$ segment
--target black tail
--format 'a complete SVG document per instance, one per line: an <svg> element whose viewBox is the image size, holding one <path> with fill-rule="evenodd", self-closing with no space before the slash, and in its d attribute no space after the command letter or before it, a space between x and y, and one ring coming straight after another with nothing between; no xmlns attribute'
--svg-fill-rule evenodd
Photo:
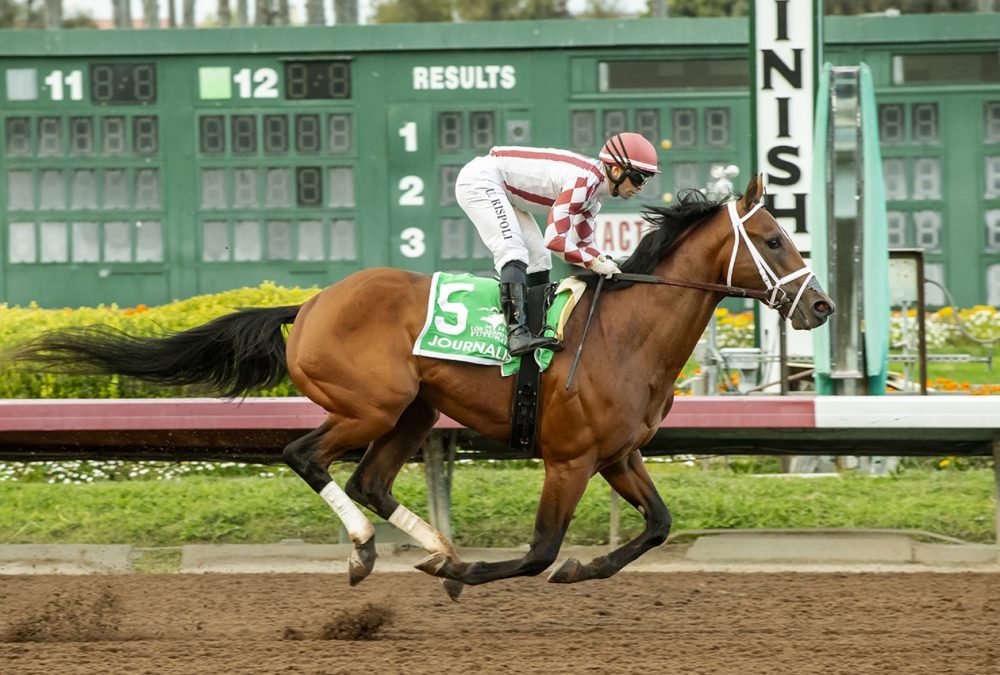
<svg viewBox="0 0 1000 675"><path fill-rule="evenodd" d="M299 310L299 305L285 307L244 309L188 330L149 337L134 336L112 327L101 325L50 331L21 346L7 356L11 361L35 364L51 372L102 375L119 374L155 383L178 386L189 385L205 393L228 398L235 398L253 391L277 385L287 373L282 325L292 323Z"/></svg>

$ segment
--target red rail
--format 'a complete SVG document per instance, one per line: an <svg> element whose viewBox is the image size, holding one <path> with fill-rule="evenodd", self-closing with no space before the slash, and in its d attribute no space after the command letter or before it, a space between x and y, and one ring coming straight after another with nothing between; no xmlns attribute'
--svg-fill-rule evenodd
<svg viewBox="0 0 1000 675"><path fill-rule="evenodd" d="M324 411L306 398L252 398L231 402L214 399L87 399L65 400L14 399L0 401L0 431L113 431L117 430L280 429L314 429L324 420ZM661 426L665 428L812 428L816 426L813 399L762 397L693 397L677 399L670 414ZM436 429L462 429L462 425L443 415L436 425Z"/></svg>
<svg viewBox="0 0 1000 675"><path fill-rule="evenodd" d="M809 398L764 396L756 397L680 397L652 441L642 449L645 455L714 454L991 455L1000 444L1000 397L831 397ZM280 461L281 448L323 422L325 411L304 398L251 398L233 402L214 399L0 400L0 459L29 460L68 458L138 458L176 460L221 459L271 462ZM486 439L443 415L434 432L458 438L460 448L470 456L503 458L519 456L507 446ZM346 456L357 458L361 449Z"/></svg>

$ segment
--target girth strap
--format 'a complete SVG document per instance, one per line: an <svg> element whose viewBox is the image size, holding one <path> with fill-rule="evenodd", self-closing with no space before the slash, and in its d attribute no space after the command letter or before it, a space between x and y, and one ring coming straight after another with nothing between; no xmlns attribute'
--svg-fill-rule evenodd
<svg viewBox="0 0 1000 675"><path fill-rule="evenodd" d="M540 370L534 351L521 357L520 367L516 375L512 409L511 430L509 442L511 447L524 453L528 456L534 456L535 452L540 386ZM541 334L545 324L547 299L550 295L551 284L527 287L526 303L528 328L535 335Z"/></svg>

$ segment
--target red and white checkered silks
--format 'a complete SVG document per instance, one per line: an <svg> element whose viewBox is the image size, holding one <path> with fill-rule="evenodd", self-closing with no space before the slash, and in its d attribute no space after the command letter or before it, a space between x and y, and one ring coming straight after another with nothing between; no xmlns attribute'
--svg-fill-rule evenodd
<svg viewBox="0 0 1000 675"><path fill-rule="evenodd" d="M585 267L602 253L594 244L594 219L601 206L601 199L607 192L601 161L560 149L498 146L493 148L488 156L476 158L463 169L456 182L456 196L492 252L498 270L510 260L521 260L529 264L529 271L550 268L549 251L555 252L568 262ZM547 213L544 239L539 238L530 213ZM514 213L506 213L507 204L513 207Z"/></svg>

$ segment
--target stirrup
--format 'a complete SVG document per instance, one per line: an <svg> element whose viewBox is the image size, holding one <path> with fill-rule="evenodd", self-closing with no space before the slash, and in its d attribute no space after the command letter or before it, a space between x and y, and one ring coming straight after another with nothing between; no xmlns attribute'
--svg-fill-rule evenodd
<svg viewBox="0 0 1000 675"><path fill-rule="evenodd" d="M564 343L555 336L556 330L550 325L546 324L543 328L539 337L545 338L553 341L553 345L546 347L554 352L560 352L564 350ZM548 330L552 334L545 335Z"/></svg>
<svg viewBox="0 0 1000 675"><path fill-rule="evenodd" d="M557 339L553 337L539 336L535 336L531 334L527 327L522 324L509 333L508 338L508 353L512 356L522 356L530 353L538 349L549 349L553 351L561 351L564 345Z"/></svg>

